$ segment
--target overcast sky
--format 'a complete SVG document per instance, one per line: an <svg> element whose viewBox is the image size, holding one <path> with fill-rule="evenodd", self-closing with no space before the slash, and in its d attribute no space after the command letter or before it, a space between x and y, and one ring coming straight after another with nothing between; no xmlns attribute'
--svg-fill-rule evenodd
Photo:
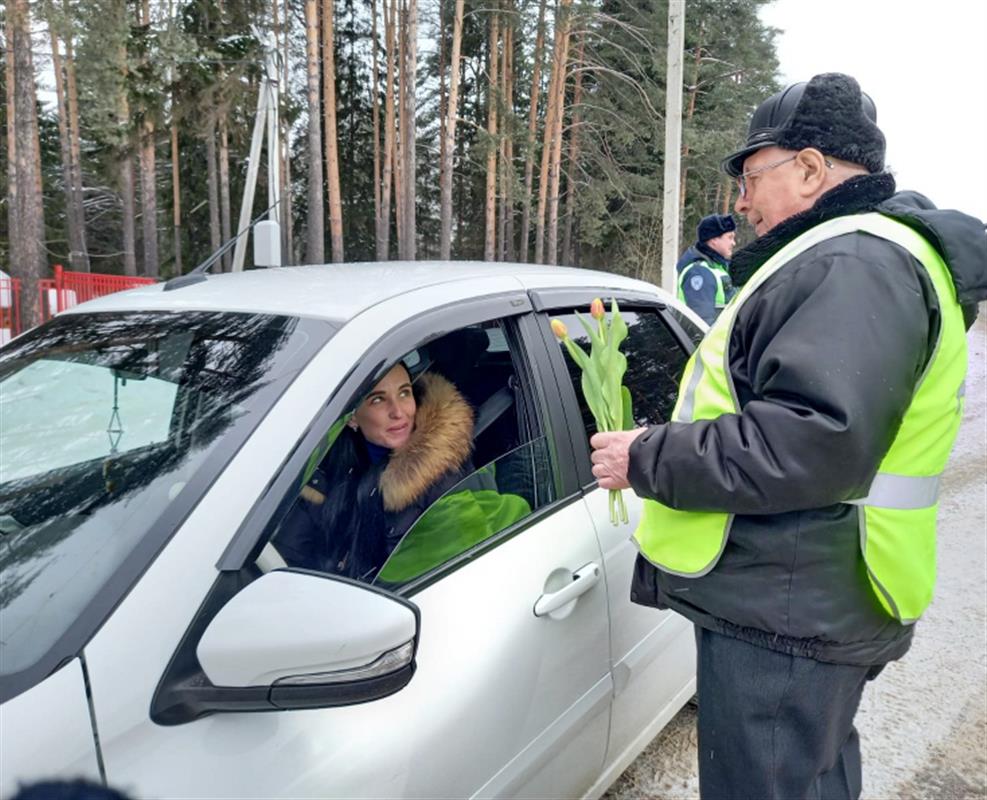
<svg viewBox="0 0 987 800"><path fill-rule="evenodd" d="M777 41L782 83L804 81L821 72L837 71L852 74L876 103L879 124L888 142L886 162L896 176L899 188L921 191L940 207L957 208L987 221L987 3L982 0L827 0L823 3L806 0L776 0L761 13L765 23L782 31Z"/></svg>

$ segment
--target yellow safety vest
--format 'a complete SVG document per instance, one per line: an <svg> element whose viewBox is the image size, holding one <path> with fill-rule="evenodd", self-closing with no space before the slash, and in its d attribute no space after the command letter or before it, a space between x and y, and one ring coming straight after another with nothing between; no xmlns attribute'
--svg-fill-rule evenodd
<svg viewBox="0 0 987 800"><path fill-rule="evenodd" d="M828 239L859 230L896 243L911 253L925 268L934 287L941 312L941 323L933 354L920 379L894 441L881 462L866 498L847 501L859 508L860 545L872 587L887 613L904 623L915 622L930 602L935 579L935 527L939 481L960 425L967 358L965 329L953 282L945 262L926 239L906 225L876 213L841 217L818 225L789 243L763 264L720 315L686 365L672 419L684 423L741 413L728 363L730 337L740 309L770 277L803 252ZM713 569L723 552L734 516L730 513L681 511L647 499L634 537L642 554L660 570L686 577L700 577Z"/></svg>
<svg viewBox="0 0 987 800"><path fill-rule="evenodd" d="M712 264L704 260L697 260L685 267L679 275L678 288L678 299L683 303L687 302L684 289L686 276L695 266L700 265L707 268L713 275L716 282L716 293L714 303L715 308L720 309L724 307L727 301L723 281L724 276L729 274L721 266Z"/></svg>

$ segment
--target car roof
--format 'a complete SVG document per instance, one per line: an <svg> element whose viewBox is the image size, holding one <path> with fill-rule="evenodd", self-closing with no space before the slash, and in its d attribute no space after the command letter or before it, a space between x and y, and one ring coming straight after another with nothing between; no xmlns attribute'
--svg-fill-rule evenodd
<svg viewBox="0 0 987 800"><path fill-rule="evenodd" d="M218 310L257 313L269 313L346 322L375 305L411 291L443 286L456 282L484 279L485 293L490 293L490 286L502 286L495 291L511 291L558 287L621 289L666 295L652 284L610 273L554 266L489 262L451 261L419 261L415 262L370 262L256 269L238 273L210 274L203 279L165 292L166 283L159 283L109 295L74 307L65 313L115 312L135 310L212 311Z"/></svg>

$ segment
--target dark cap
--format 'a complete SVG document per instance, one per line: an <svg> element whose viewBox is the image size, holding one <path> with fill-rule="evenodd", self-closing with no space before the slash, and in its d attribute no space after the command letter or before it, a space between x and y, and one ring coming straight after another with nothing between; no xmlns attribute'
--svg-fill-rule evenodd
<svg viewBox="0 0 987 800"><path fill-rule="evenodd" d="M721 235L736 230L736 225L732 216L728 214L724 215L713 214L702 218L697 227L697 241L701 243L717 237Z"/></svg>
<svg viewBox="0 0 987 800"><path fill-rule="evenodd" d="M855 78L839 73L818 74L808 82L792 84L761 103L752 116L745 146L725 159L720 167L728 174L736 178L742 173L744 160L759 149L774 146L789 150L799 150L809 147L816 148L824 154L863 166L872 174L884 169L885 137L876 124L876 108L871 98L862 92Z"/></svg>

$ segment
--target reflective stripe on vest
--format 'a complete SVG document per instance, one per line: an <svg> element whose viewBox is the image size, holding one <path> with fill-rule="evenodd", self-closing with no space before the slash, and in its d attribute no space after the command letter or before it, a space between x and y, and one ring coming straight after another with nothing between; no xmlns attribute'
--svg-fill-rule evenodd
<svg viewBox="0 0 987 800"><path fill-rule="evenodd" d="M829 238L861 231L897 243L922 263L935 289L941 313L941 324L935 347L892 444L881 463L865 498L845 500L859 509L860 547L874 592L887 612L906 624L918 618L930 601L935 577L935 520L940 474L944 468L961 420L966 366L966 340L962 314L948 270L941 257L923 237L904 224L875 213L838 218L814 227L782 248L759 269L724 309L685 367L671 425L741 412L729 368L729 340L740 308L774 274L799 255ZM640 524L634 536L641 553L661 570L686 577L700 577L714 568L726 544L732 522L731 513L680 511L646 499Z"/></svg>
<svg viewBox="0 0 987 800"><path fill-rule="evenodd" d="M723 285L723 271L703 260L699 260L691 263L683 269L679 276L678 289L678 299L683 302L686 302L684 291L684 280L687 273L694 267L698 265L706 267L714 276L716 284L715 308L720 309L726 305L726 297Z"/></svg>

